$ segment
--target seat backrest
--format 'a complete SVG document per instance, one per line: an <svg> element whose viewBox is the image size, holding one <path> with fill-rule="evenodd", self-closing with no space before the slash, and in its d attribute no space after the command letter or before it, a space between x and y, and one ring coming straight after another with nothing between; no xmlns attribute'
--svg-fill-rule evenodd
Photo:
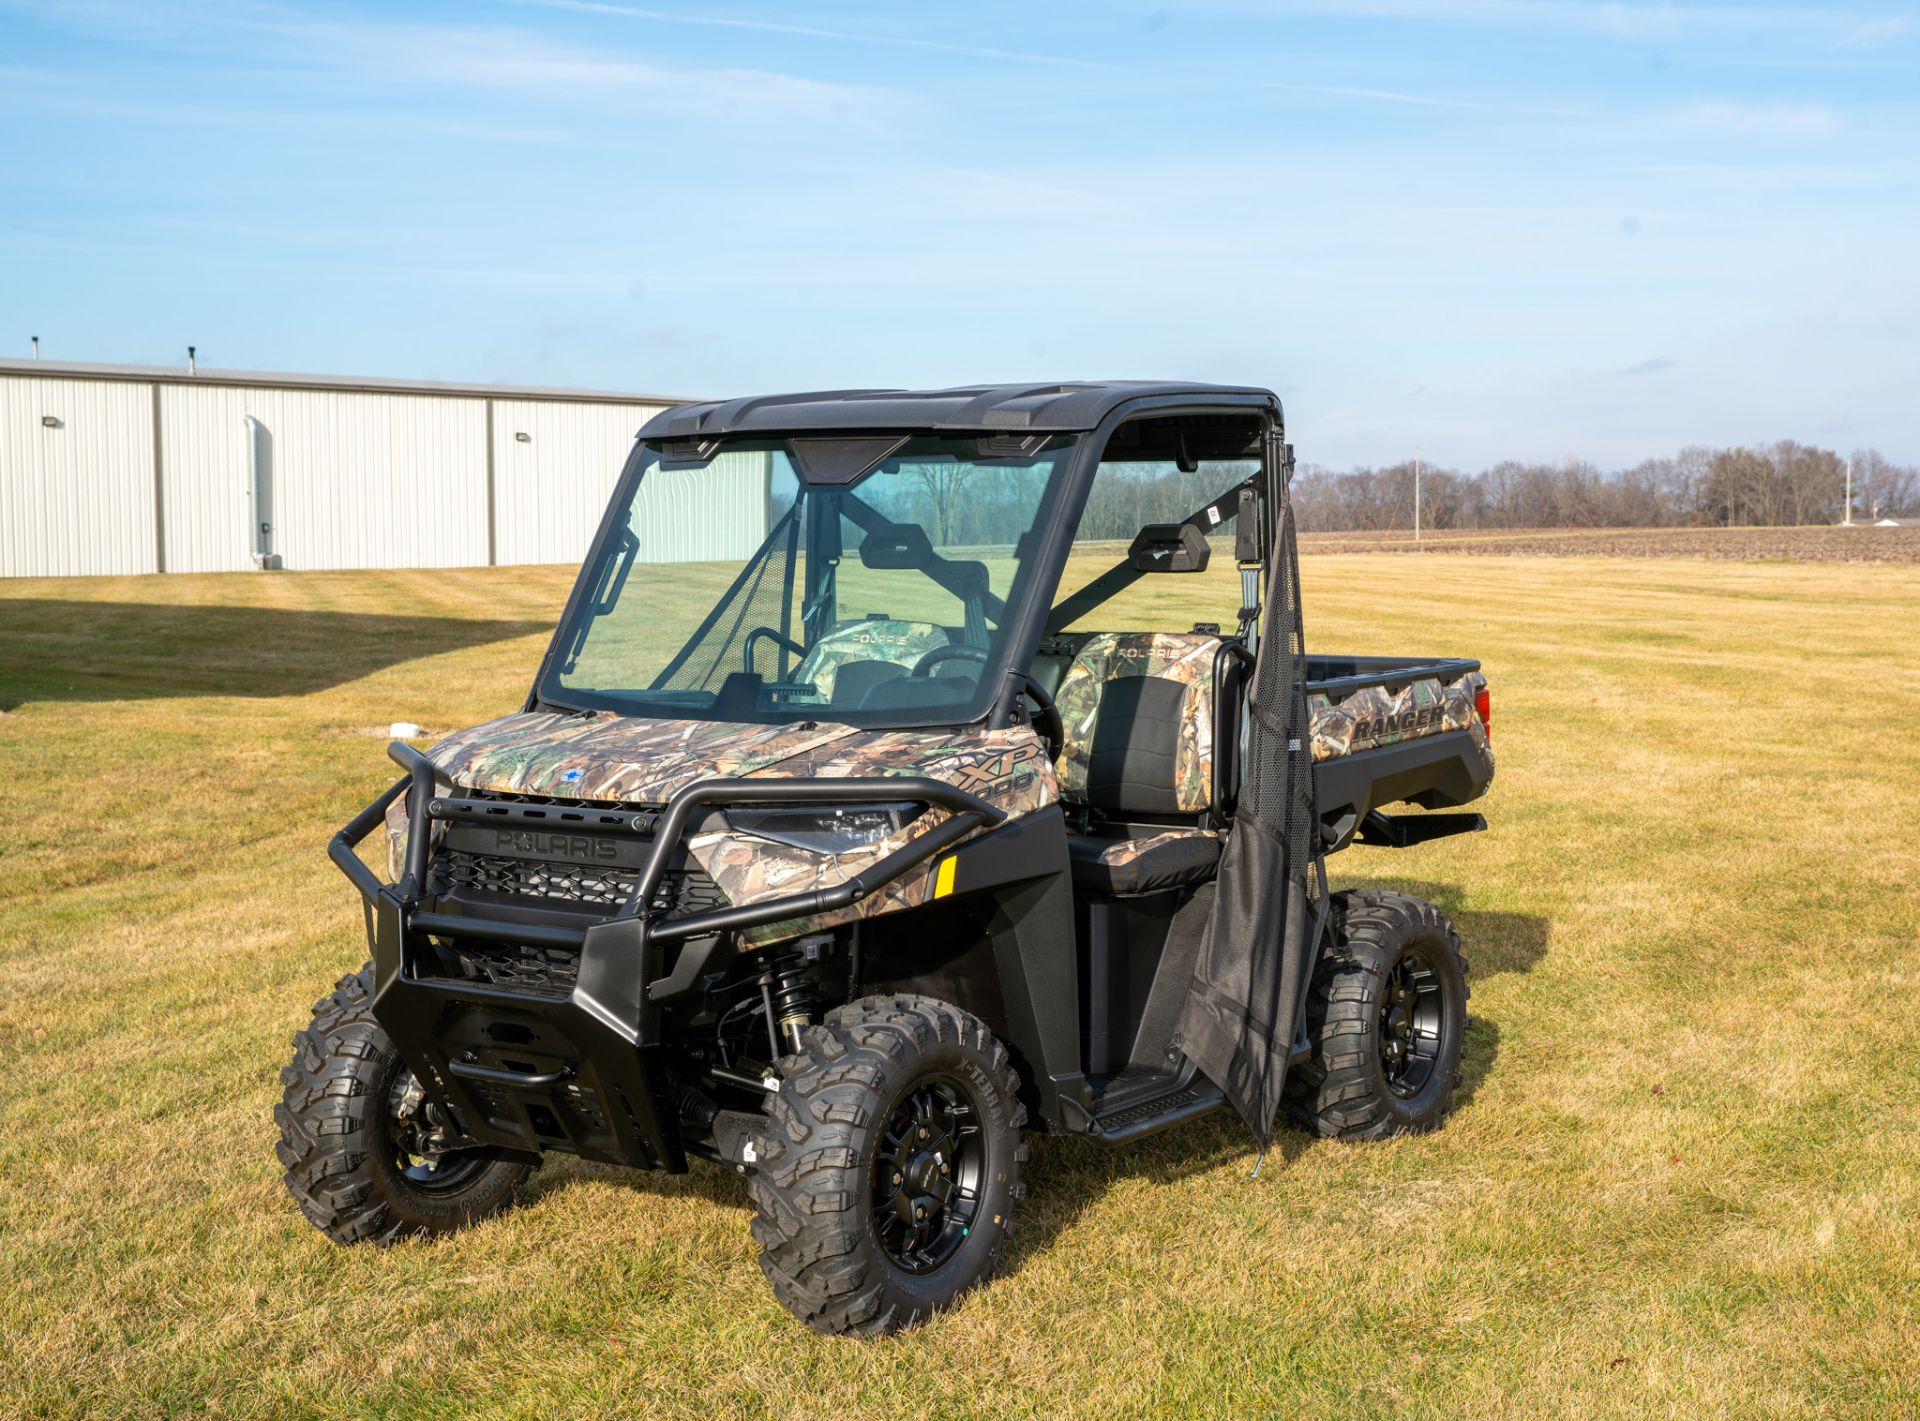
<svg viewBox="0 0 1920 1421"><path fill-rule="evenodd" d="M792 673L792 681L813 684L823 700L842 705L858 705L866 692L879 683L908 673L921 655L952 641L945 629L934 624L896 619L870 618L839 623L817 640Z"/></svg>
<svg viewBox="0 0 1920 1421"><path fill-rule="evenodd" d="M1200 813L1212 800L1215 669L1223 643L1218 634L1194 633L1096 633L1080 646L1055 694L1064 729L1064 750L1057 764L1062 797L1069 802L1122 814Z"/></svg>

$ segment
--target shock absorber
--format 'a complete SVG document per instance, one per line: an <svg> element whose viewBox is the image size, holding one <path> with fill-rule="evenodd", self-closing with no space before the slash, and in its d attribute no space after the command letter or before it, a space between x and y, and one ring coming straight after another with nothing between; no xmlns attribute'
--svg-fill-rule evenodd
<svg viewBox="0 0 1920 1421"><path fill-rule="evenodd" d="M805 971L807 958L800 952L790 952L775 960L763 980L769 992L770 1014L779 1034L793 1051L801 1050L803 1029L811 1023L813 1004Z"/></svg>

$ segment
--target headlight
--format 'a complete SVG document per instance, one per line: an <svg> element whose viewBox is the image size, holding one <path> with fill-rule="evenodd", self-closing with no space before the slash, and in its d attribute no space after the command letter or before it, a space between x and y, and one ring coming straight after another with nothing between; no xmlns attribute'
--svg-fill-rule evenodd
<svg viewBox="0 0 1920 1421"><path fill-rule="evenodd" d="M823 854L843 853L873 844L907 826L925 812L926 805L916 802L892 802L849 805L779 806L728 809L725 816L731 829L784 844Z"/></svg>

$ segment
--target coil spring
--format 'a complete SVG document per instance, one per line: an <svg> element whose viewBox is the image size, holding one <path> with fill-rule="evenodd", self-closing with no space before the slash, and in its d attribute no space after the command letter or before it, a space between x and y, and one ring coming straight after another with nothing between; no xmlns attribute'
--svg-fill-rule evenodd
<svg viewBox="0 0 1920 1421"><path fill-rule="evenodd" d="M802 1032L811 1022L813 1003L806 976L804 959L798 955L788 955L777 962L772 969L773 995L773 1015L779 1029L794 1050L800 1050Z"/></svg>

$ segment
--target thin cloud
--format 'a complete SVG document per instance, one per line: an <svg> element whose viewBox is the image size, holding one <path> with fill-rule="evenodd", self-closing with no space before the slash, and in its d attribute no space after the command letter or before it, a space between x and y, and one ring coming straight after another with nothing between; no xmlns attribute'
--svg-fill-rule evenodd
<svg viewBox="0 0 1920 1421"><path fill-rule="evenodd" d="M1591 121L1616 125L1620 130L1666 137L1729 137L1816 138L1830 136L1842 128L1839 113L1821 103L1755 103L1704 97L1673 107L1610 110L1536 106L1522 102L1466 99L1376 88L1279 82L1275 89L1363 101L1467 112Z"/></svg>
<svg viewBox="0 0 1920 1421"><path fill-rule="evenodd" d="M1702 98L1653 119L1654 126L1679 134L1717 137L1814 138L1830 136L1842 128L1840 117L1834 110L1818 103L1798 104L1749 103Z"/></svg>
<svg viewBox="0 0 1920 1421"><path fill-rule="evenodd" d="M1677 363L1672 359L1665 357L1655 357L1637 363L1620 370L1618 374L1624 377L1644 376L1662 373L1674 369Z"/></svg>
<svg viewBox="0 0 1920 1421"><path fill-rule="evenodd" d="M1862 24L1835 44L1836 49L1854 47L1874 47L1896 38L1905 32L1908 23L1903 17L1889 17Z"/></svg>
<svg viewBox="0 0 1920 1421"><path fill-rule="evenodd" d="M650 63L610 49L575 47L548 41L522 28L383 19L337 20L240 0L199 10L160 4L130 7L116 0L88 0L47 16L74 29L125 40L130 34L177 51L240 57L252 65L265 57L283 64L409 84L425 82L487 90L514 91L565 103L588 99L625 110L652 110L725 119L844 119L897 105L901 96L881 88L846 84L757 68L708 68Z"/></svg>
<svg viewBox="0 0 1920 1421"><path fill-rule="evenodd" d="M1073 68L1099 69L1107 67L1089 60L868 31L845 31L782 22L707 15L693 15L635 7L595 0L496 0L496 3L622 17L658 23L759 32L825 40L918 49L966 57Z"/></svg>
<svg viewBox="0 0 1920 1421"><path fill-rule="evenodd" d="M1397 104L1455 110L1546 117L1581 118L1586 119L1602 117L1597 112L1450 98L1400 91L1369 88L1295 83L1281 83L1274 86L1282 90Z"/></svg>
<svg viewBox="0 0 1920 1421"><path fill-rule="evenodd" d="M694 110L729 115L844 115L851 104L865 106L881 92L750 68L682 70L563 47L531 45L518 38L457 34L423 36L398 48L368 47L356 57L370 67L389 70L397 77L420 78L473 88L519 90L559 99L589 94L617 97L637 105L683 112Z"/></svg>
<svg viewBox="0 0 1920 1421"><path fill-rule="evenodd" d="M1690 31L1748 32L1858 26L1865 17L1811 7L1780 7L1745 5L1680 5L1616 3L1612 0L1294 0L1284 8L1294 12L1359 18L1506 24L1546 24L1578 28L1622 38L1674 37Z"/></svg>

